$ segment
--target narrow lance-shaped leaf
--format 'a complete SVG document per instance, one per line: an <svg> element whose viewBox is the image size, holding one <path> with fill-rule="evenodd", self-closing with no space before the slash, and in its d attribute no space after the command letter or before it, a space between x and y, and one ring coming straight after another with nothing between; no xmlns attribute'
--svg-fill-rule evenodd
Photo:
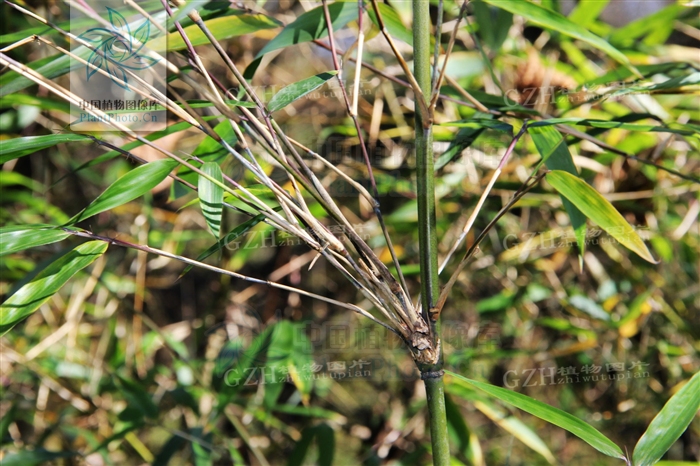
<svg viewBox="0 0 700 466"><path fill-rule="evenodd" d="M20 225L0 229L0 256L2 256L27 249L57 242L67 238L71 234L49 225L42 226L30 225Z"/></svg>
<svg viewBox="0 0 700 466"><path fill-rule="evenodd" d="M532 138L546 166L551 170L563 170L577 177L578 173L570 152L561 134L553 127L543 127L533 128L529 127L528 132ZM586 217L579 209L574 206L572 202L562 195L562 200L571 222L580 252L579 257L579 264L582 265L586 242Z"/></svg>
<svg viewBox="0 0 700 466"><path fill-rule="evenodd" d="M316 463L320 466L332 466L333 462L335 447L335 439L333 430L327 423L323 423L316 426L317 431L318 453L319 451L318 459Z"/></svg>
<svg viewBox="0 0 700 466"><path fill-rule="evenodd" d="M72 277L78 272L93 262L107 250L107 243L100 241L91 241L78 246L51 264L34 278L6 300L0 308L0 335L4 334L20 321L30 315L55 293Z"/></svg>
<svg viewBox="0 0 700 466"><path fill-rule="evenodd" d="M250 13L245 15L229 15L203 21L207 28L217 40L222 40L247 34L262 30L280 27L282 24L275 20L262 14L251 15ZM176 31L168 35L155 38L147 43L147 47L153 50L162 51L166 49L166 45L168 51L175 51L185 49L186 45L180 33ZM183 29L186 35L194 46L204 45L209 44L210 41L198 25L192 25Z"/></svg>
<svg viewBox="0 0 700 466"><path fill-rule="evenodd" d="M191 164L195 167L201 168L199 160L203 162L214 162L221 163L229 154L227 149L219 142L210 136L206 136L197 147L192 154L197 160L192 160ZM232 147L237 143L237 137L229 120L225 120L214 127L214 131L220 138L228 143ZM187 167L181 167L178 171L178 177L184 181L194 184L198 183L198 174ZM178 181L173 183L171 190L171 199L176 199L187 194L191 191Z"/></svg>
<svg viewBox="0 0 700 466"><path fill-rule="evenodd" d="M198 256L196 260L200 262L209 257L216 252L227 246L238 238L245 234L256 225L265 219L264 214L259 214L233 229L221 239ZM192 269L193 265L188 265L181 274L181 277ZM281 210L281 207L278 207L273 210ZM238 249L237 245L230 249Z"/></svg>
<svg viewBox="0 0 700 466"><path fill-rule="evenodd" d="M79 452L69 451L50 451L43 449L37 449L33 450L26 450L4 456L2 462L2 466L37 466L52 463L61 459L68 458L79 455Z"/></svg>
<svg viewBox="0 0 700 466"><path fill-rule="evenodd" d="M302 432L302 436L289 456L287 462L287 466L299 466L306 463L305 460L311 444L315 436L318 447L318 459L313 463L322 466L329 466L333 464L335 444L334 432L332 428L324 423L312 427L308 427Z"/></svg>
<svg viewBox="0 0 700 466"><path fill-rule="evenodd" d="M586 28L599 16L609 3L609 0L580 0L576 6L568 16L569 20Z"/></svg>
<svg viewBox="0 0 700 466"><path fill-rule="evenodd" d="M605 455L617 458L624 459L625 457L621 449L609 439L592 426L570 414L517 392L485 383L476 381L448 371L444 371L452 377L447 379L448 384L455 383L455 379L460 383L464 383L480 390L496 398L566 430L575 435Z"/></svg>
<svg viewBox="0 0 700 466"><path fill-rule="evenodd" d="M289 85L285 87L272 97L268 105L269 111L274 112L280 110L293 102L303 97L321 86L327 81L335 76L338 72L334 71L328 71L297 82Z"/></svg>
<svg viewBox="0 0 700 466"><path fill-rule="evenodd" d="M204 176L199 175L198 192L201 209L212 234L217 238L219 237L223 208L223 202L224 192L223 188ZM207 162L202 165L202 171L209 176L218 182L223 183L223 175L220 166L214 162Z"/></svg>
<svg viewBox="0 0 700 466"><path fill-rule="evenodd" d="M597 120L578 118L552 118L550 119L534 122L528 127L541 127L562 124L570 124L605 129L619 129L631 131L648 132L658 132L673 133L688 136L693 136L697 137L697 133L692 126L675 123L671 123L674 127L655 125L647 125L627 123L623 121L605 120Z"/></svg>
<svg viewBox="0 0 700 466"><path fill-rule="evenodd" d="M27 155L31 154L43 149L49 148L61 143L76 141L85 141L90 140L86 135L70 134L56 134L40 136L33 136L8 139L0 141L0 163L4 163L11 160Z"/></svg>
<svg viewBox="0 0 700 466"><path fill-rule="evenodd" d="M284 28L280 33L267 43L263 49L256 55L255 59L247 68L244 75L247 79L252 79L261 61L264 54L292 45L323 38L328 34L322 5L306 12ZM357 19L358 11L357 2L339 1L328 5L332 26L335 31L339 30L353 20Z"/></svg>
<svg viewBox="0 0 700 466"><path fill-rule="evenodd" d="M69 223L76 223L97 214L114 208L136 199L152 189L165 179L168 175L177 165L176 161L168 159L161 159L138 167L132 170L117 180L111 185L96 199L84 210L71 219Z"/></svg>
<svg viewBox="0 0 700 466"><path fill-rule="evenodd" d="M391 6L385 3L378 3L378 8L385 26L391 36L396 39L402 40L412 46L413 44L413 37L412 33L403 23L397 11ZM368 11L370 18L375 25L379 26L378 19L373 8L369 8Z"/></svg>
<svg viewBox="0 0 700 466"><path fill-rule="evenodd" d="M500 427L512 435L534 451L541 455L551 464L555 464L556 461L553 455L542 439L538 435L538 434L524 423L514 416L507 416L498 409L488 403L477 401L473 403L475 407Z"/></svg>
<svg viewBox="0 0 700 466"><path fill-rule="evenodd" d="M513 14L504 9L498 9L492 8L480 0L473 2L474 13L476 20L476 24L479 25L479 34L492 51L497 51L501 46L507 37L511 26L513 22Z"/></svg>
<svg viewBox="0 0 700 466"><path fill-rule="evenodd" d="M567 172L556 170L547 174L546 179L556 190L572 202L580 211L623 245L651 263L657 263L640 237L635 230L609 202L586 182Z"/></svg>
<svg viewBox="0 0 700 466"><path fill-rule="evenodd" d="M700 372L698 372L670 399L652 421L636 446L633 455L634 466L647 466L656 464L687 428L700 409Z"/></svg>
<svg viewBox="0 0 700 466"><path fill-rule="evenodd" d="M483 0L484 2L518 15L522 16L533 23L560 33L583 41L604 52L621 64L629 68L638 74L625 55L618 50L603 39L558 13L543 7L530 1L518 0Z"/></svg>

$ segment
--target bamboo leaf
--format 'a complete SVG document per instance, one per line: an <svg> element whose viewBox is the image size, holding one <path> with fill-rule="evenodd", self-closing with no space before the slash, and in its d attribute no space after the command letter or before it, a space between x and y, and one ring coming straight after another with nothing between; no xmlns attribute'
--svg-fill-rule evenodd
<svg viewBox="0 0 700 466"><path fill-rule="evenodd" d="M321 86L327 81L334 77L338 73L335 71L328 71L297 82L289 85L285 87L272 97L268 105L270 112L275 112L285 107L295 101L303 97Z"/></svg>
<svg viewBox="0 0 700 466"><path fill-rule="evenodd" d="M482 401L475 401L474 406L496 424L519 440L534 451L541 455L551 464L557 464L553 455L542 439L538 436L536 432L514 416L507 416L502 412L490 404Z"/></svg>
<svg viewBox="0 0 700 466"><path fill-rule="evenodd" d="M245 71L244 76L251 79L265 54L288 46L323 38L328 36L323 7L320 6L306 12L284 28L278 35L265 45ZM346 2L340 1L327 5L334 31L339 30L353 20L357 20L358 7L356 2Z"/></svg>
<svg viewBox="0 0 700 466"><path fill-rule="evenodd" d="M465 384L478 389L493 397L564 429L575 435L605 455L617 458L624 459L624 454L618 446L592 426L568 413L522 394L486 383L476 381L448 371L444 372L450 376L446 381L449 385L454 383Z"/></svg>
<svg viewBox="0 0 700 466"><path fill-rule="evenodd" d="M563 170L573 175L578 176L578 172L574 163L570 152L560 132L552 127L542 127L532 128L528 127L528 132L532 138L546 166L551 170ZM569 216L575 235L579 249L579 263L581 266L585 252L586 238L586 217L575 205L565 197L561 195L564 206Z"/></svg>
<svg viewBox="0 0 700 466"><path fill-rule="evenodd" d="M276 28L283 25L279 22L263 14L242 14L240 15L231 15L223 16L204 21L205 25L216 39L222 40L240 36L262 30ZM160 51L167 49L169 51L175 51L185 49L186 45L180 33L176 31L165 36L155 38L147 43L147 47L153 50ZM192 25L183 29L194 46L205 45L211 43L198 25Z"/></svg>
<svg viewBox="0 0 700 466"><path fill-rule="evenodd" d="M295 447L288 459L287 466L301 466L304 462L310 446L315 437L318 447L318 459L314 464L321 466L329 466L333 464L335 444L334 432L332 428L324 423L315 426L306 428L302 433L301 439L297 442Z"/></svg>
<svg viewBox="0 0 700 466"><path fill-rule="evenodd" d="M612 33L608 39L611 43L621 47L628 47L646 35L644 45L661 45L668 37L673 29L673 23L687 7L678 3L659 10L655 11L651 14L633 21L618 29Z"/></svg>
<svg viewBox="0 0 700 466"><path fill-rule="evenodd" d="M292 45L310 41L326 37L328 33L325 20L323 7L320 6L306 12L284 28L275 38L266 44L256 57L259 58L269 52ZM328 5L331 21L334 31L336 31L346 25L351 21L357 19L358 10L357 3L353 2L336 2Z"/></svg>
<svg viewBox="0 0 700 466"><path fill-rule="evenodd" d="M558 13L536 4L529 1L517 0L483 0L484 2L518 15L523 17L529 21L538 25L556 31L560 33L580 40L604 52L621 64L629 68L638 74L626 56L606 41L592 33L580 25L573 22L564 16Z"/></svg>
<svg viewBox="0 0 700 466"><path fill-rule="evenodd" d="M674 128L666 126L633 124L620 121L615 121L597 120L577 118L554 118L535 122L527 127L532 128L563 124L578 125L606 129L621 129L630 131L649 132L660 132L673 133L688 136L697 136L697 132L687 125L675 124L679 128Z"/></svg>
<svg viewBox="0 0 700 466"><path fill-rule="evenodd" d="M513 14L506 10L493 8L480 0L473 2L476 23L479 27L478 31L479 35L492 51L498 51L507 37L513 22Z"/></svg>
<svg viewBox="0 0 700 466"><path fill-rule="evenodd" d="M332 466L333 462L335 443L334 432L332 428L326 424L323 423L316 426L316 433L319 455L316 463L320 466Z"/></svg>
<svg viewBox="0 0 700 466"><path fill-rule="evenodd" d="M3 95L0 101L0 109L5 108L9 108L13 106L19 106L23 105L30 106L34 106L46 110L57 110L66 113L70 113L70 104L65 102L46 97L32 96L24 94L13 94L9 95Z"/></svg>
<svg viewBox="0 0 700 466"><path fill-rule="evenodd" d="M209 257L216 252L227 246L246 233L256 225L265 219L264 214L259 214L233 229L221 239L198 256L196 260L200 262ZM181 277L189 271L194 266L188 265L182 272ZM274 210L281 210L280 206ZM231 249L238 249L237 245Z"/></svg>
<svg viewBox="0 0 700 466"><path fill-rule="evenodd" d="M72 277L78 272L93 262L107 250L107 243L100 241L91 241L80 245L55 261L5 301L0 308L0 335L5 334L20 321L30 315L55 293Z"/></svg>
<svg viewBox="0 0 700 466"><path fill-rule="evenodd" d="M55 55L37 60L25 65L32 69L49 80L74 70L85 66L77 60L73 60L68 56L60 53ZM8 71L0 76L0 87L2 96L11 94L24 89L35 84L35 82L14 71ZM86 47L82 47L74 52L83 59L87 59L92 51Z"/></svg>
<svg viewBox="0 0 700 466"><path fill-rule="evenodd" d="M700 409L700 372L698 372L670 399L652 421L636 446L633 455L634 466L646 466L656 464L668 450L685 431Z"/></svg>
<svg viewBox="0 0 700 466"><path fill-rule="evenodd" d="M52 134L41 136L31 136L1 140L0 143L0 163L4 163L11 160L27 155L31 154L43 149L49 148L61 143L77 141L86 141L90 139L86 136L77 134Z"/></svg>
<svg viewBox="0 0 700 466"><path fill-rule="evenodd" d="M176 161L169 159L161 159L138 167L130 171L112 184L85 209L70 220L69 223L73 224L84 220L99 213L109 210L133 200L141 196L152 189L165 179L168 175L177 165Z"/></svg>
<svg viewBox="0 0 700 466"><path fill-rule="evenodd" d="M295 443L294 448L288 457L287 466L302 466L307 453L315 435L315 427L307 427L302 433L301 439Z"/></svg>
<svg viewBox="0 0 700 466"><path fill-rule="evenodd" d="M266 384L264 402L268 408L272 408L276 402L283 387L283 383L279 380L280 375L288 372L290 378L301 394L304 403L308 402L312 387L313 381L307 374L301 375L303 366L312 364L310 343L299 326L288 321L282 320L275 325L267 354L266 366L270 368L272 374L277 374L278 379L273 381L274 383Z"/></svg>
<svg viewBox="0 0 700 466"><path fill-rule="evenodd" d="M642 240L634 229L610 203L594 189L584 181L573 175L564 171L556 170L546 174L546 179L557 191L568 199L587 217L595 222L603 229L621 243L644 259L652 263L657 263Z"/></svg>
<svg viewBox="0 0 700 466"><path fill-rule="evenodd" d="M507 123L501 121L488 118L472 118L468 119L438 124L439 126L465 128L480 129L491 129L509 133L509 134L513 134L513 126Z"/></svg>
<svg viewBox="0 0 700 466"><path fill-rule="evenodd" d="M457 405L448 394L445 395L446 415L449 430L450 429L456 438L458 446L458 451L465 455L468 455L470 444L470 431Z"/></svg>
<svg viewBox="0 0 700 466"><path fill-rule="evenodd" d="M209 179L199 175L198 192L202 212L212 233L216 239L219 237L223 208L223 203L224 191L222 187L216 184ZM201 170L208 175L219 182L223 183L223 175L220 166L214 162L207 162L202 165Z"/></svg>
<svg viewBox="0 0 700 466"><path fill-rule="evenodd" d="M413 45L413 37L412 33L403 23L397 11L391 6L385 3L378 3L378 8L385 26L392 37ZM378 19L373 8L369 8L368 13L373 23L379 27Z"/></svg>
<svg viewBox="0 0 700 466"><path fill-rule="evenodd" d="M588 27L592 22L596 20L608 4L610 0L581 0L568 16L569 20L576 24L578 24L582 27Z"/></svg>
<svg viewBox="0 0 700 466"><path fill-rule="evenodd" d="M73 457L79 455L79 452L67 451L51 451L43 449L38 449L34 450L27 450L12 454L8 454L3 458L2 463L3 466L37 466L60 460L61 459Z"/></svg>
<svg viewBox="0 0 700 466"><path fill-rule="evenodd" d="M27 249L57 242L67 238L70 234L62 230L57 229L50 225L44 225L40 226L32 225L20 225L0 229L0 256L2 256Z"/></svg>
<svg viewBox="0 0 700 466"><path fill-rule="evenodd" d="M229 153L227 149L219 142L210 136L206 136L191 155L204 162L214 162L221 163ZM237 143L237 137L229 120L225 120L214 127L214 132L232 147ZM179 178L192 184L198 183L198 174L187 167L181 167L178 171ZM176 181L172 186L171 191L171 199L176 199L190 192L182 183ZM201 163L193 159L192 165L201 169Z"/></svg>

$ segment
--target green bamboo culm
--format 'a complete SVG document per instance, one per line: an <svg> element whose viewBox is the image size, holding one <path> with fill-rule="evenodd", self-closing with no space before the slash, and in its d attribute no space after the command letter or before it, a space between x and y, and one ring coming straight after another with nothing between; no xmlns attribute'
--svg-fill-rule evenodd
<svg viewBox="0 0 700 466"><path fill-rule="evenodd" d="M420 96L416 96L416 114L415 137L420 266L422 310L425 320L431 323L434 343L439 341L439 323L431 320L429 315L439 297L437 246L434 177L434 166L432 132L432 121L427 121L420 115L419 102ZM450 465L450 459L442 367L442 355L435 366L419 367L425 384L429 415L433 462L435 466ZM428 104L431 94L431 24L428 0L413 0L414 75Z"/></svg>

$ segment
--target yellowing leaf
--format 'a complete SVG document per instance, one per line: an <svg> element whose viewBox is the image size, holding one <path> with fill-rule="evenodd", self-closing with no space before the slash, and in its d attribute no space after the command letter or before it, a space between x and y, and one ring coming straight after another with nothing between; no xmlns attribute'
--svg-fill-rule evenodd
<svg viewBox="0 0 700 466"><path fill-rule="evenodd" d="M587 217L592 220L623 245L651 263L657 263L640 237L635 230L607 200L587 183L572 174L562 171L556 170L547 174L546 179L556 190L570 201Z"/></svg>

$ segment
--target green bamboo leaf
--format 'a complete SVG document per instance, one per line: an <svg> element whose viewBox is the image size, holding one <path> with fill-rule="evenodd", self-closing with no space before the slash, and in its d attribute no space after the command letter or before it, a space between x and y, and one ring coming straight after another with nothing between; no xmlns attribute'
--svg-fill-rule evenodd
<svg viewBox="0 0 700 466"><path fill-rule="evenodd" d="M0 164L53 146L62 143L77 141L86 141L90 140L87 136L76 134L53 134L41 136L30 136L11 139L0 140Z"/></svg>
<svg viewBox="0 0 700 466"><path fill-rule="evenodd" d="M676 74L680 71L689 70L691 73L694 69L689 63L683 62L665 62L657 64L637 65L638 71L642 74L644 78L650 78L657 74L672 75ZM622 81L633 76L631 71L623 68L619 68L607 72L605 74L587 82L587 86L594 86Z"/></svg>
<svg viewBox="0 0 700 466"><path fill-rule="evenodd" d="M333 462L335 443L334 432L332 428L324 423L322 423L316 426L316 434L318 446L318 459L316 463L320 466L332 466Z"/></svg>
<svg viewBox="0 0 700 466"><path fill-rule="evenodd" d="M37 309L64 285L75 274L93 262L107 250L107 243L100 241L91 241L80 245L58 259L41 272L32 280L7 299L0 307L0 336L6 333L19 322L31 314Z"/></svg>
<svg viewBox="0 0 700 466"><path fill-rule="evenodd" d="M219 142L210 136L206 136L191 155L204 162L212 162L221 163L229 154L228 150ZM237 137L233 128L229 120L224 120L214 127L214 131L221 139L225 141L232 147L237 143ZM181 167L178 171L179 178L192 184L197 184L199 175L187 167ZM177 180L172 186L171 191L171 199L176 199L185 195L190 192L188 188ZM201 162L194 160L191 163L194 167L201 168Z"/></svg>
<svg viewBox="0 0 700 466"><path fill-rule="evenodd" d="M192 127L189 122L180 122L169 126L161 131L155 131L143 137L149 141L154 141L174 133L186 130ZM112 150L101 154L101 155L82 164L74 169L72 173L76 173L90 167L107 161L123 155L122 151ZM127 152L131 150L146 144L140 140L135 140L121 146L120 149ZM213 117L209 116L204 118L205 121L212 119ZM55 182L56 184L64 178L62 178Z"/></svg>
<svg viewBox="0 0 700 466"><path fill-rule="evenodd" d="M244 74L246 78L251 79L265 54L288 46L323 38L328 35L323 7L319 6L304 13L288 25L257 54L254 60L247 68ZM350 22L357 19L358 11L357 2L346 2L340 1L327 5L334 31L339 30Z"/></svg>
<svg viewBox="0 0 700 466"><path fill-rule="evenodd" d="M57 229L50 225L19 225L0 229L0 256L1 256L27 249L57 242L67 238L70 234L62 230Z"/></svg>
<svg viewBox="0 0 700 466"><path fill-rule="evenodd" d="M3 458L2 463L3 466L37 466L55 462L61 459L73 457L79 455L79 452L67 451L51 451L43 449L38 449L34 450L27 450L12 454L8 454Z"/></svg>
<svg viewBox="0 0 700 466"><path fill-rule="evenodd" d="M213 453L210 447L206 445L212 445L213 435L210 431L206 435L201 427L195 427L190 430L190 434L193 438L191 445L194 458L194 466L213 466L214 462Z"/></svg>
<svg viewBox="0 0 700 466"><path fill-rule="evenodd" d="M675 127L655 125L649 125L633 124L620 121L597 120L577 118L553 118L534 122L527 127L541 127L562 124L578 125L604 129L621 129L629 131L648 132L656 132L673 133L686 136L697 136L697 131L694 131L691 126L674 123L670 123Z"/></svg>
<svg viewBox="0 0 700 466"><path fill-rule="evenodd" d="M66 113L70 113L70 105L66 102L55 100L51 98L22 94L12 94L3 96L0 100L0 109L23 105L37 107L46 110L56 110Z"/></svg>
<svg viewBox="0 0 700 466"><path fill-rule="evenodd" d="M532 138L546 166L551 170L563 170L573 175L578 176L578 172L574 163L570 152L560 132L553 127L528 127L528 132ZM579 249L579 264L582 265L586 242L586 218L584 214L565 197L561 195L564 206L570 218Z"/></svg>
<svg viewBox="0 0 700 466"><path fill-rule="evenodd" d="M165 179L168 175L177 165L176 161L169 159L161 159L135 168L114 182L85 209L71 219L69 223L74 224L97 214L114 208L136 199L152 189Z"/></svg>
<svg viewBox="0 0 700 466"><path fill-rule="evenodd" d="M513 21L513 15L506 10L492 8L481 0L473 2L476 23L479 27L478 32L483 41L487 44L491 51L498 51L507 37Z"/></svg>
<svg viewBox="0 0 700 466"><path fill-rule="evenodd" d="M657 463L656 462L655 466L698 466L698 462L682 461L661 461Z"/></svg>
<svg viewBox="0 0 700 466"><path fill-rule="evenodd" d="M290 454L287 461L287 466L303 466L307 453L315 435L315 427L308 427L302 431L302 435L300 440L296 442L294 448Z"/></svg>
<svg viewBox="0 0 700 466"><path fill-rule="evenodd" d="M264 214L259 214L233 229L221 239L198 256L196 260L200 262L209 257L216 252L227 246L246 233L256 225L265 219ZM183 271L180 277L187 273L194 266L188 265ZM280 206L274 210L281 210ZM231 249L238 249L237 245Z"/></svg>
<svg viewBox="0 0 700 466"><path fill-rule="evenodd" d="M459 129L456 135L452 140L447 150L439 156L435 163L435 169L436 171L442 168L454 159L460 156L464 150L471 146L474 141L481 135L485 128L481 127L464 127Z"/></svg>
<svg viewBox="0 0 700 466"><path fill-rule="evenodd" d="M155 457L151 466L167 466L174 455L185 445L187 441L179 435L172 435L165 443Z"/></svg>
<svg viewBox="0 0 700 466"><path fill-rule="evenodd" d="M560 33L580 40L604 52L621 64L639 74L630 63L628 58L622 53L603 39L592 33L580 25L573 22L564 16L558 13L531 2L522 0L482 0L492 5L523 17L533 23L546 28L551 29Z"/></svg>
<svg viewBox="0 0 700 466"><path fill-rule="evenodd" d="M677 4L670 5L651 14L631 22L613 32L608 39L611 43L621 47L629 47L645 35L644 45L660 45L666 40L672 31L674 22L684 10L688 8L687 6Z"/></svg>
<svg viewBox="0 0 700 466"><path fill-rule="evenodd" d="M608 4L610 0L580 0L576 6L569 15L568 17L570 21L583 27L588 27L592 22L596 20Z"/></svg>
<svg viewBox="0 0 700 466"><path fill-rule="evenodd" d="M587 217L595 222L604 230L616 239L623 245L651 263L657 263L642 240L634 229L610 203L594 189L584 181L575 176L563 171L557 170L547 174L546 179L557 191L568 199Z"/></svg>
<svg viewBox="0 0 700 466"><path fill-rule="evenodd" d="M536 432L514 416L508 416L489 402L478 401L474 403L476 408L492 420L496 424L519 440L525 445L544 457L549 464L555 464L556 461L553 455L542 439L538 436Z"/></svg>
<svg viewBox="0 0 700 466"><path fill-rule="evenodd" d="M403 23L397 11L391 6L385 3L378 3L378 8L385 26L392 38L398 39L407 43L413 46L413 37L412 33ZM368 8L368 13L373 23L379 27L377 17L373 8Z"/></svg>
<svg viewBox="0 0 700 466"><path fill-rule="evenodd" d="M25 187L33 191L42 192L44 191L43 184L30 178L13 171L0 171L0 190L5 189L10 186L17 186L17 185Z"/></svg>
<svg viewBox="0 0 700 466"><path fill-rule="evenodd" d="M71 61L71 57L60 53L55 55L37 60L24 65L34 70L41 75L48 79L52 79L84 66L84 65L77 60ZM8 71L0 76L0 96L8 95L24 89L37 83L25 77L14 71ZM91 50L85 47L82 47L74 52L84 60L90 55Z"/></svg>
<svg viewBox="0 0 700 466"><path fill-rule="evenodd" d="M336 422L343 422L346 418L341 414L331 410L322 408L315 406L306 406L300 405L296 406L287 404L278 404L273 407L273 411L282 413L291 414L298 416L304 416L325 419Z"/></svg>
<svg viewBox="0 0 700 466"><path fill-rule="evenodd" d="M470 431L458 406L447 393L445 395L446 415L448 427L457 439L458 451L465 455L468 455L470 444Z"/></svg>
<svg viewBox="0 0 700 466"><path fill-rule="evenodd" d="M513 132L513 126L507 123L501 121L488 118L475 118L477 117L468 119L438 124L438 126L480 129L491 129L506 132L512 134Z"/></svg>
<svg viewBox="0 0 700 466"><path fill-rule="evenodd" d="M240 15L227 15L204 21L205 25L216 39L222 40L240 36L262 30L276 28L283 25L276 20L262 14L242 14ZM165 36L161 36L153 39L146 44L150 49L157 51L162 51L166 49L169 51L175 51L185 49L186 45L180 33L176 31ZM194 46L205 45L211 43L198 25L192 25L183 29Z"/></svg>
<svg viewBox="0 0 700 466"><path fill-rule="evenodd" d="M322 5L306 12L300 16L294 21L288 25L257 54L256 58L260 58L265 54L272 51L292 45L323 38L328 35L324 14L324 10ZM327 5L331 19L331 23L335 32L353 20L357 19L358 9L356 2L344 2L340 1Z"/></svg>
<svg viewBox="0 0 700 466"><path fill-rule="evenodd" d="M271 374L277 374L278 379L272 381L277 383L266 384L265 391L264 404L269 408L275 405L283 386L279 379L280 375L289 372L293 382L302 396L302 400L307 403L312 387L313 382L308 373L302 373L302 367L313 363L310 343L299 325L283 320L275 325L267 354L266 366L270 368Z"/></svg>
<svg viewBox="0 0 700 466"><path fill-rule="evenodd" d="M651 422L647 429L636 445L633 455L633 462L635 466L649 466L657 463L666 452L685 431L700 409L700 372L698 372L669 400Z"/></svg>
<svg viewBox="0 0 700 466"><path fill-rule="evenodd" d="M199 176L198 193L202 212L213 235L217 238L219 237L223 208L223 202L224 192L223 188L201 175ZM223 184L223 175L220 166L214 162L207 162L202 165L201 170L207 175Z"/></svg>
<svg viewBox="0 0 700 466"><path fill-rule="evenodd" d="M303 97L321 86L327 81L334 77L338 73L335 71L328 71L302 80L285 87L272 97L268 105L270 112L275 112L285 107L295 101Z"/></svg>
<svg viewBox="0 0 700 466"><path fill-rule="evenodd" d="M476 381L448 371L444 372L450 376L446 381L448 384L458 383L465 384L478 389L493 397L529 413L537 417L564 429L575 435L605 455L617 458L624 459L624 454L618 446L592 426L568 413L524 395L513 391L486 383Z"/></svg>
<svg viewBox="0 0 700 466"><path fill-rule="evenodd" d="M315 437L318 447L318 459L312 464L317 464L320 466L328 466L332 465L334 455L335 443L334 432L332 428L324 423L315 426L304 429L301 439L297 442L294 449L288 459L287 466L301 466L304 462L310 446Z"/></svg>

